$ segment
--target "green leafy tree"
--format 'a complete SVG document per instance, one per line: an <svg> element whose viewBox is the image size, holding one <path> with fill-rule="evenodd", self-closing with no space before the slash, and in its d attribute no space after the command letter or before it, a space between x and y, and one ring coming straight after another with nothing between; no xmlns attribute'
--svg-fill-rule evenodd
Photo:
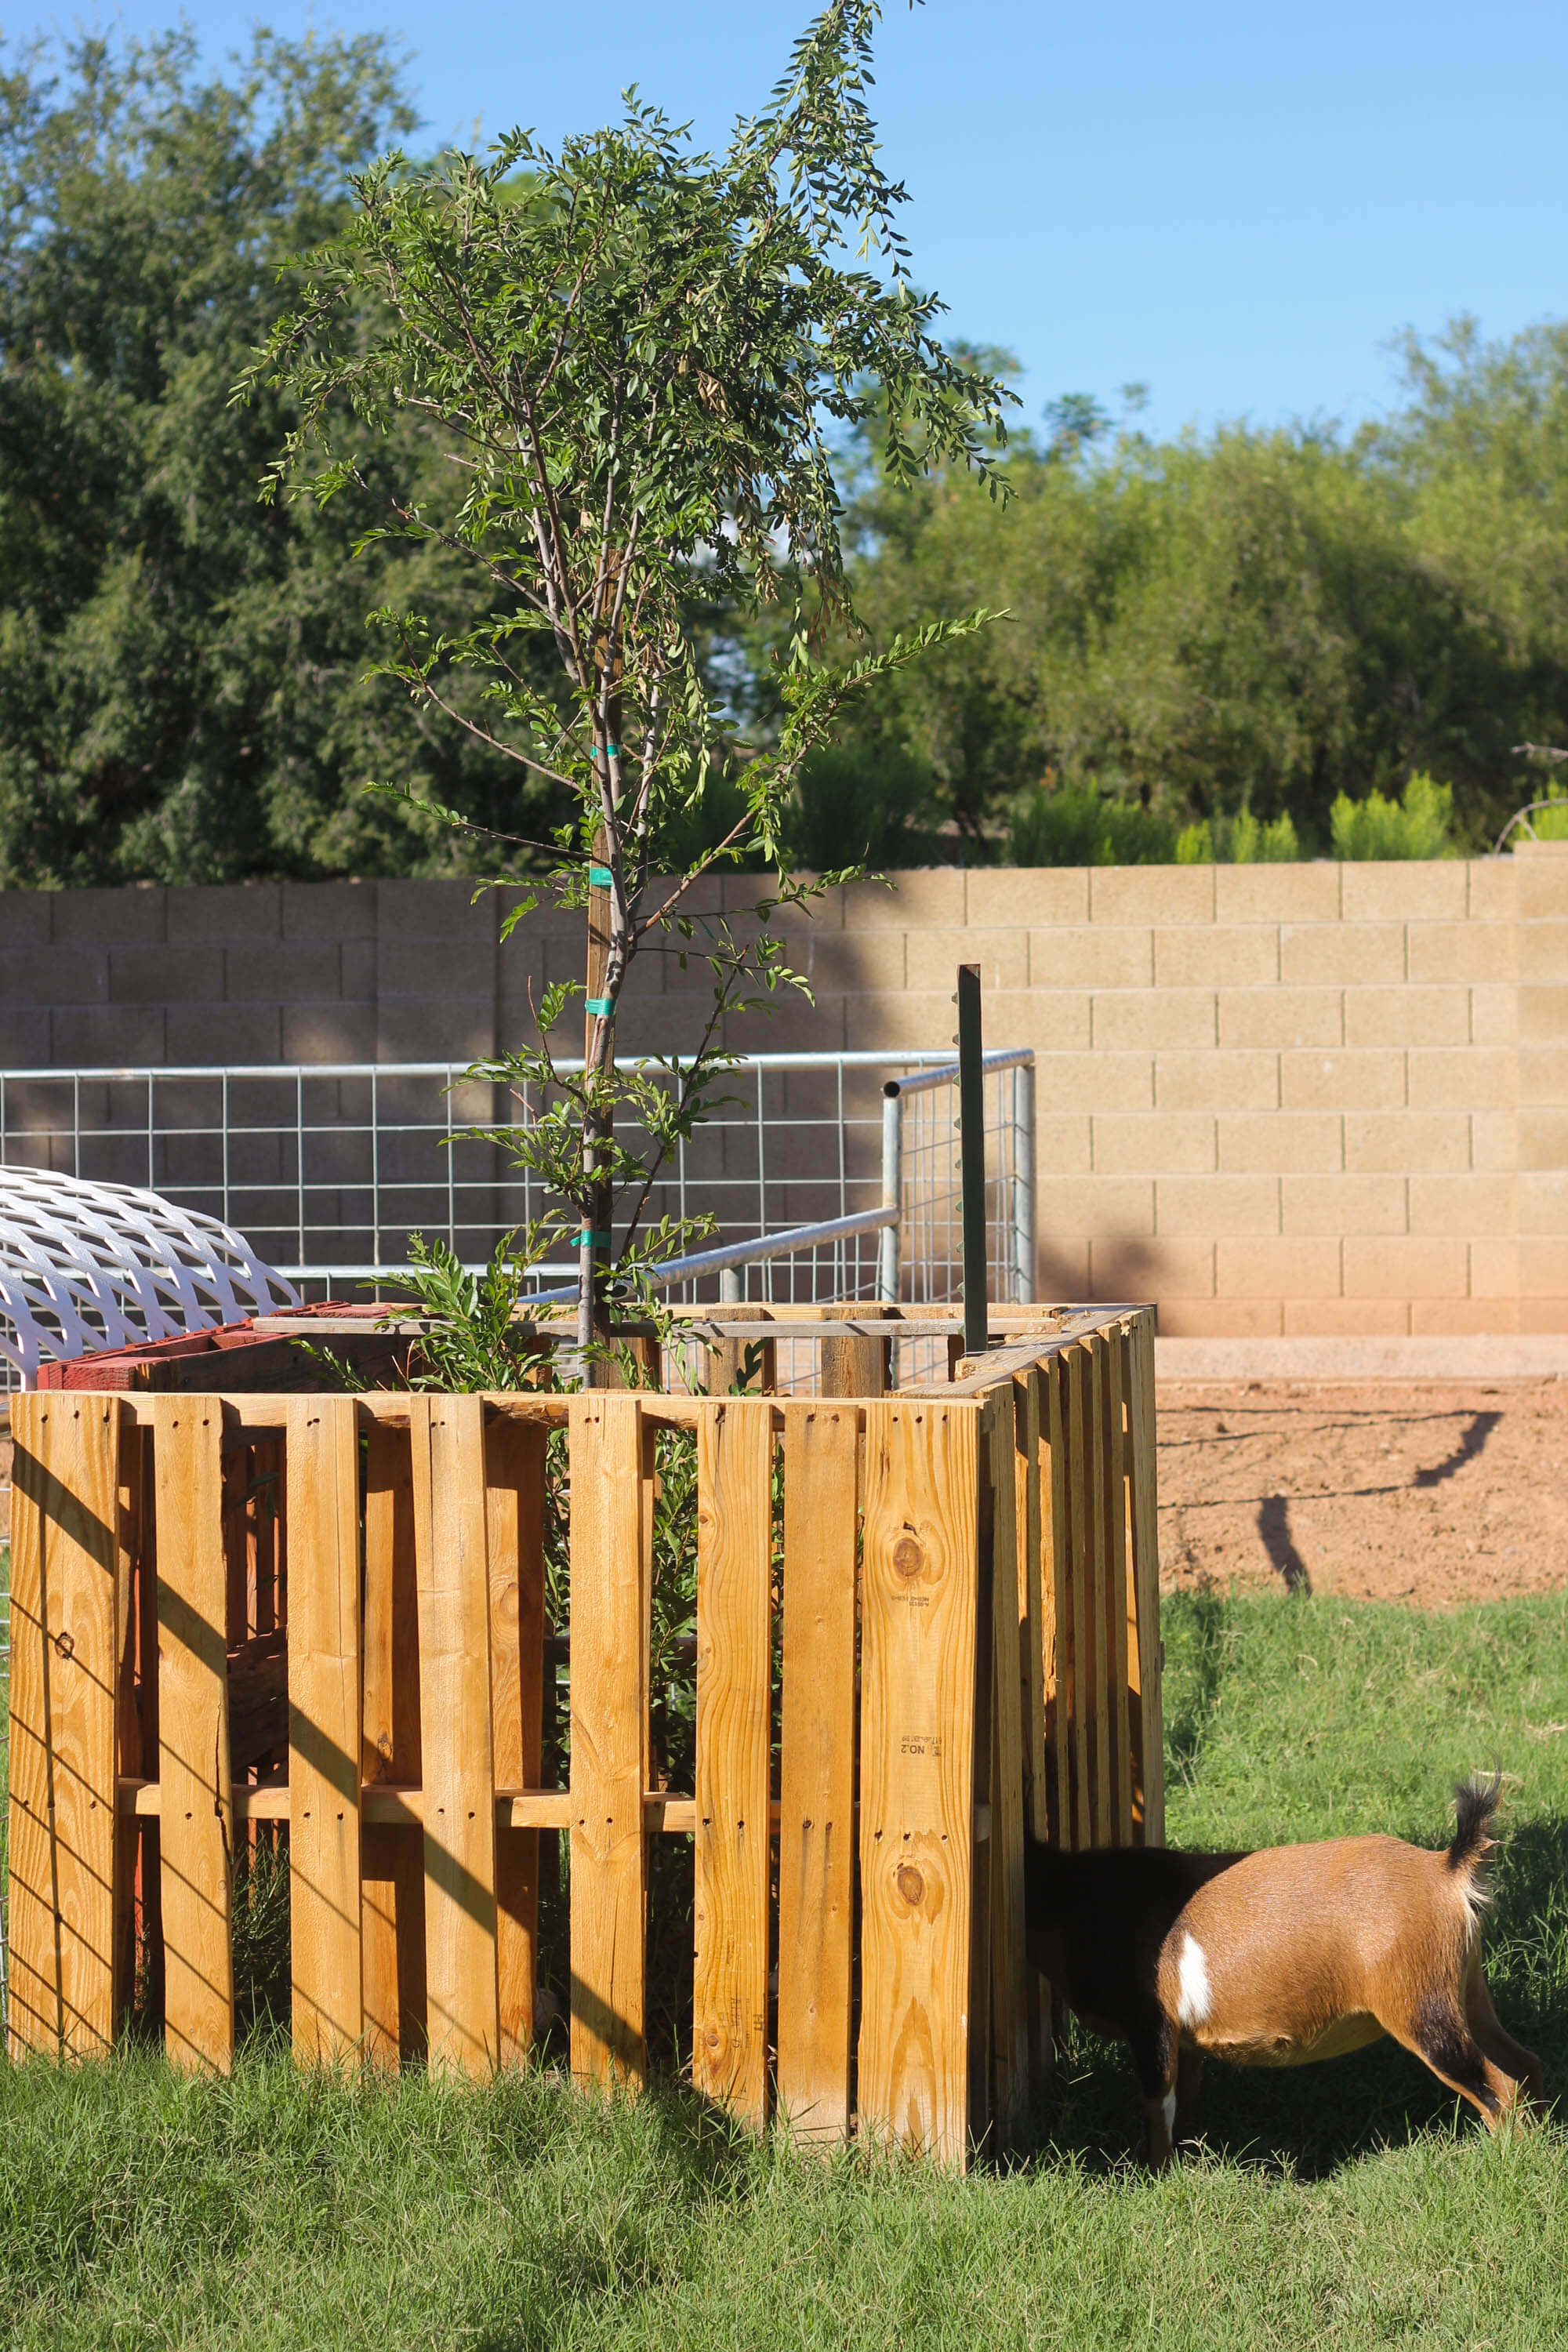
<svg viewBox="0 0 1568 2352"><path fill-rule="evenodd" d="M785 827L796 775L854 695L977 627L984 614L949 614L862 657L818 659L810 631L853 624L830 437L879 415L887 478L907 485L930 463L973 473L990 487L1003 390L934 339L938 302L913 289L897 217L903 193L879 168L867 97L875 0L833 0L802 38L765 113L740 122L723 153L706 154L631 93L622 123L549 150L519 131L482 159L460 155L422 171L394 155L358 177L349 228L300 264L298 297L248 384L300 408L274 479L327 513L343 498L380 508L362 543L437 549L479 581L492 609L455 629L408 601L386 607L383 668L427 719L462 730L496 762L563 795L570 821L507 845L542 867L542 890L587 917L587 980L545 990L536 1043L482 1069L541 1108L505 1139L555 1195L579 1253L578 1338L587 1361L606 1344L611 1257L624 1293L681 1245L681 1227L644 1222L657 1172L723 1084L722 1020L793 981L769 919L807 890L788 874ZM781 604L788 614L772 742L743 744L703 675L692 611L706 598L745 614ZM615 1022L636 959L652 951L700 956L713 982L710 1021L690 1058L653 1066L616 1065ZM705 913L701 884L718 866L765 863L773 881L743 913ZM721 789L736 814L697 863L671 871L676 830ZM448 462L405 481L388 453L409 419ZM574 996L584 997L584 1068L563 1068L553 1038ZM555 683L541 686L530 658L542 645L553 655Z"/></svg>
<svg viewBox="0 0 1568 2352"><path fill-rule="evenodd" d="M233 384L284 306L274 265L347 220L347 173L414 123L385 45L377 37L287 44L263 33L227 75L201 75L189 35L144 43L79 39L61 52L12 52L0 73L0 884L49 886L148 878L174 882L461 867L461 839L361 793L365 777L396 774L479 818L516 827L524 807L555 814L549 791L530 792L465 738L409 730L393 683L366 685L369 605L414 599L442 626L461 626L492 607L439 547L389 543L356 568L352 550L372 510L352 497L333 510L259 509L255 483L294 417L286 401L267 392L248 412L230 405ZM381 457L417 478L437 460L402 419Z"/></svg>

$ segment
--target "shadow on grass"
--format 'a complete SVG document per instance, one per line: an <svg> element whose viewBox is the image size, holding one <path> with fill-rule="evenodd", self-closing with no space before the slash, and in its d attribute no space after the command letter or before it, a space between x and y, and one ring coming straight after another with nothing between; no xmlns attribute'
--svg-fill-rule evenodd
<svg viewBox="0 0 1568 2352"><path fill-rule="evenodd" d="M1195 1775L1226 1672L1226 1636L1230 1608L1225 1596L1216 1591L1202 1590L1189 1596L1185 1610L1184 1641L1185 1671L1180 1682L1181 1696L1177 1708L1166 1717L1167 1772L1190 1783ZM1167 1685L1167 1702L1175 1685L1173 1675Z"/></svg>

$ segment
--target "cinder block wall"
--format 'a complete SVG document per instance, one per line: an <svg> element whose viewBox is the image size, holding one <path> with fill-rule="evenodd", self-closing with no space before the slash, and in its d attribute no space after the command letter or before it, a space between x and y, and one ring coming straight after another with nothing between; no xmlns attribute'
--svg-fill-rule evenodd
<svg viewBox="0 0 1568 2352"><path fill-rule="evenodd" d="M1509 859L1405 865L922 872L838 892L789 925L793 954L816 995L732 1024L729 1042L766 1050L943 1046L952 1040L953 973L960 961L983 966L988 1044L1033 1045L1037 1055L1039 1293L1158 1298L1167 1337L1568 1331L1568 845L1529 845ZM0 895L0 1051L5 1066L467 1058L500 1046L527 1022L529 989L581 971L581 920L532 916L498 950L500 902L452 882ZM649 960L619 1033L626 1050L692 1047L708 978L668 956Z"/></svg>

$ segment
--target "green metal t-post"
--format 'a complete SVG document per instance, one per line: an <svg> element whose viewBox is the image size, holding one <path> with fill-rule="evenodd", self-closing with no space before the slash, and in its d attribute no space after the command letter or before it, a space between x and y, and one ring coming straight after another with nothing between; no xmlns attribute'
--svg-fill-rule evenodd
<svg viewBox="0 0 1568 2352"><path fill-rule="evenodd" d="M980 967L966 965L958 968L957 982L963 1264L963 1342L965 1357L983 1356L988 1345L988 1311L983 1054Z"/></svg>

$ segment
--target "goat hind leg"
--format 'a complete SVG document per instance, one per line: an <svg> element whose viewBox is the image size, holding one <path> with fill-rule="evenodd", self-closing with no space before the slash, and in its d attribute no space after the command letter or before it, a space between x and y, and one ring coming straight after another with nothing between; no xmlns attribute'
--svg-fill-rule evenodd
<svg viewBox="0 0 1568 2352"><path fill-rule="evenodd" d="M1174 2021L1159 2010L1135 2029L1129 2039L1142 2095L1148 2138L1148 2160L1151 2170L1163 2171L1172 2160L1177 2105L1177 2033Z"/></svg>
<svg viewBox="0 0 1568 2352"><path fill-rule="evenodd" d="M1478 1962L1467 1989L1466 2005L1469 2030L1485 2057L1522 2089L1536 2115L1545 2115L1545 2105L1542 2070L1539 2057L1512 2038L1500 2023Z"/></svg>
<svg viewBox="0 0 1568 2352"><path fill-rule="evenodd" d="M1174 2145L1181 2146L1191 2137L1192 2119L1203 2073L1203 2053L1191 2044L1182 2044L1178 2054L1175 2084L1176 2099L1173 2134Z"/></svg>
<svg viewBox="0 0 1568 2352"><path fill-rule="evenodd" d="M1468 2020L1457 1999L1450 2004L1446 2000L1426 2003L1413 2017L1379 2017L1386 2031L1420 2059L1439 2080L1475 2106L1490 2131L1496 2132L1511 2108L1517 2084L1487 2056L1471 2032Z"/></svg>

